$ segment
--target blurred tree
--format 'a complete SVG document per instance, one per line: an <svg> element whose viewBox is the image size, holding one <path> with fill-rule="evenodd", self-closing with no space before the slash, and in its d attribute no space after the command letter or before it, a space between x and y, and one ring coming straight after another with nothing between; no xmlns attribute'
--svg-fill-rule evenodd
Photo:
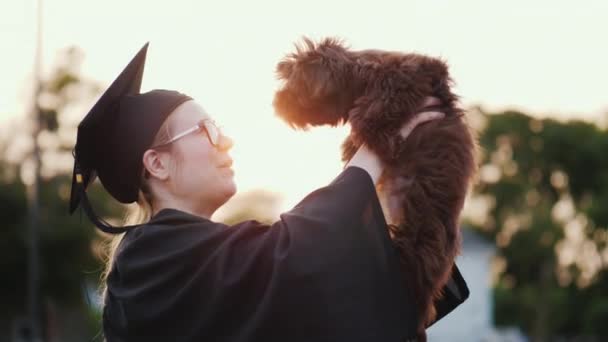
<svg viewBox="0 0 608 342"><path fill-rule="evenodd" d="M281 199L279 195L265 190L258 189L249 191L244 193L238 193L228 202L221 208L218 214L218 219L225 224L232 225L247 220L256 220L262 223L271 224L279 219L279 205Z"/></svg>
<svg viewBox="0 0 608 342"><path fill-rule="evenodd" d="M601 282L605 287L608 261L608 153L608 132L592 124L578 121L560 122L550 119L537 119L518 112L509 111L495 114L483 113L486 125L480 136L482 155L479 179L473 197L481 198L488 203L488 211L484 221L471 223L475 228L496 242L499 253L497 265L503 265L495 287L495 318L498 325L518 325L535 340L544 341L556 335L571 336L582 334L606 336L606 328L600 323L608 314L608 294L598 291L597 287Z"/></svg>
<svg viewBox="0 0 608 342"><path fill-rule="evenodd" d="M60 56L60 60L48 79L43 81L39 104L42 111L42 131L39 138L41 148L42 174L40 189L40 285L45 315L43 322L45 330L61 340L80 340L93 337L99 329L99 323L86 320L91 316L85 289L88 282L97 283L102 266L92 247L95 241L102 238L85 218L80 218L77 212L72 218L68 214L68 206L72 161L71 152L76 138L76 125L82 116L83 102L89 103L100 89L98 85L81 77L78 70L83 56L78 48L68 48ZM27 270L27 210L26 185L32 181L31 144L27 136L27 130L17 127L0 139L0 199L2 228L0 232L0 266L4 275L0 287L0 340L8 340L11 323L25 315ZM109 198L96 181L89 191L97 211L104 217L115 218L120 217L124 209Z"/></svg>

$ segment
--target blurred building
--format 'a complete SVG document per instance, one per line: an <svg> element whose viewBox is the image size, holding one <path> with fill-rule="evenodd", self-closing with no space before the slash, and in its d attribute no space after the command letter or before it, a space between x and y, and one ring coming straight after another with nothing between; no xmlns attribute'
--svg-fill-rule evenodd
<svg viewBox="0 0 608 342"><path fill-rule="evenodd" d="M491 279L491 263L496 250L494 244L488 241L471 229L462 228L463 240L462 251L456 262L471 292L468 300L439 322L427 330L429 342L456 341L479 342L509 341L518 342L527 340L516 330L510 329L498 331L493 326L493 299Z"/></svg>

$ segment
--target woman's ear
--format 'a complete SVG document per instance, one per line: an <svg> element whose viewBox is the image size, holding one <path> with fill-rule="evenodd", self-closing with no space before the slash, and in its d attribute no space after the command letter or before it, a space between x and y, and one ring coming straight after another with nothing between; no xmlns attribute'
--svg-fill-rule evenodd
<svg viewBox="0 0 608 342"><path fill-rule="evenodd" d="M170 172L169 166L169 162L167 158L159 152L155 150L150 149L145 151L143 157L143 164L145 169L149 175L160 180L164 180L168 179Z"/></svg>

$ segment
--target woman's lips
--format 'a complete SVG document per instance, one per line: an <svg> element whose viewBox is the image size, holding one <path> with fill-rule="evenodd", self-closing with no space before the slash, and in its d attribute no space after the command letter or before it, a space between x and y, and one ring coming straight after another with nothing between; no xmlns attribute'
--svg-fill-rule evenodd
<svg viewBox="0 0 608 342"><path fill-rule="evenodd" d="M221 171L220 172L228 174L231 176L235 175L234 174L234 170L231 167L233 163L232 160L230 160L228 161L223 163L217 168Z"/></svg>
<svg viewBox="0 0 608 342"><path fill-rule="evenodd" d="M230 168L232 166L233 162L231 159L229 160L228 160L224 162L219 165L219 168Z"/></svg>

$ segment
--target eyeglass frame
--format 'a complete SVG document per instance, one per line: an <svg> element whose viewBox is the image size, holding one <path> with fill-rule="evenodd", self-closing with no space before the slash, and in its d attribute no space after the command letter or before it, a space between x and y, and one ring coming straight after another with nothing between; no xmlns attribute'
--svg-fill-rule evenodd
<svg viewBox="0 0 608 342"><path fill-rule="evenodd" d="M199 121L196 125L186 130L179 133L171 138L166 142L151 147L152 149L165 146L170 144L190 134L194 133L203 129L208 139L212 146L217 147L219 144L219 139L222 134L221 127L217 126L214 120L210 119L204 119ZM211 135L209 131L208 124L212 125L214 130L217 132L215 139L211 137Z"/></svg>

